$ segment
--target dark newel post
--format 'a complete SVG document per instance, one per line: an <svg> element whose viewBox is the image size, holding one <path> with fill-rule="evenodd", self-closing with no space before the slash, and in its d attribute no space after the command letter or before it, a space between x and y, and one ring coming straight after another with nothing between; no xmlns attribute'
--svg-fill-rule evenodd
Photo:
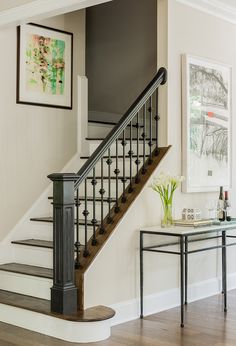
<svg viewBox="0 0 236 346"><path fill-rule="evenodd" d="M77 312L77 289L75 285L74 241L74 207L75 203L74 196L74 184L78 177L74 174L70 174L52 174L47 177L53 181L53 286L51 289L51 311L62 314L72 314Z"/></svg>

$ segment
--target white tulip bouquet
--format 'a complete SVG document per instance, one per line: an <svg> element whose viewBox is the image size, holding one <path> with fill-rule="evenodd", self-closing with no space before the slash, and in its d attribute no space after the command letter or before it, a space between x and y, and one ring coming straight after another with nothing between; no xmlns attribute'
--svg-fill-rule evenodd
<svg viewBox="0 0 236 346"><path fill-rule="evenodd" d="M152 185L151 183L151 188L156 192L158 193L161 199L164 214L163 217L161 224L163 227L167 227L173 225L172 209L174 192L180 185L184 178L183 176L173 176L169 174L167 174L161 173L158 177L154 178Z"/></svg>

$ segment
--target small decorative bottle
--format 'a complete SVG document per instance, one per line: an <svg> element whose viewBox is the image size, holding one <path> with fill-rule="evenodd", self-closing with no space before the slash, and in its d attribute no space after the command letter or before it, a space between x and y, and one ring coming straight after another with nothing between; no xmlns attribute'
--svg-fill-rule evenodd
<svg viewBox="0 0 236 346"><path fill-rule="evenodd" d="M217 206L218 216L219 221L225 221L225 212L224 199L223 190L223 186L220 187L220 192Z"/></svg>
<svg viewBox="0 0 236 346"><path fill-rule="evenodd" d="M228 191L225 191L225 199L224 203L225 215L227 221L231 221L231 204L230 204Z"/></svg>

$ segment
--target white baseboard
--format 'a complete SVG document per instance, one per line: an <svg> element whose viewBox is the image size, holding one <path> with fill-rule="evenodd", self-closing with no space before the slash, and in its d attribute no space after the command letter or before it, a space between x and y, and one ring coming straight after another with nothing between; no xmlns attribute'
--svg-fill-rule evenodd
<svg viewBox="0 0 236 346"><path fill-rule="evenodd" d="M179 288L175 288L170 290L149 295L144 297L144 316L150 315L176 307L180 305L180 292ZM195 301L212 296L221 292L221 278L214 278L208 280L190 285L188 291L189 302ZM140 314L140 308L139 299L130 300L109 306L116 311L116 315L112 320L112 326L127 322L135 319L139 318ZM234 273L228 274L228 290L236 288L236 272Z"/></svg>

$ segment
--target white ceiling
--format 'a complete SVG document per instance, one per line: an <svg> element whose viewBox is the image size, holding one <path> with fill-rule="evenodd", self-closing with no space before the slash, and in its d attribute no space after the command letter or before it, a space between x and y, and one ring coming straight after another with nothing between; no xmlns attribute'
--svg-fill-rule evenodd
<svg viewBox="0 0 236 346"><path fill-rule="evenodd" d="M197 9L205 12L209 14L213 15L230 22L236 24L236 0L175 0L181 3L185 4Z"/></svg>
<svg viewBox="0 0 236 346"><path fill-rule="evenodd" d="M218 1L222 3L222 5L226 5L231 7L235 9L236 9L236 0L223 0L225 1L219 0L221 1Z"/></svg>
<svg viewBox="0 0 236 346"><path fill-rule="evenodd" d="M10 26L14 26L22 24L36 20L39 20L83 9L87 7L96 5L107 2L111 1L113 0L0 0L0 28Z"/></svg>

